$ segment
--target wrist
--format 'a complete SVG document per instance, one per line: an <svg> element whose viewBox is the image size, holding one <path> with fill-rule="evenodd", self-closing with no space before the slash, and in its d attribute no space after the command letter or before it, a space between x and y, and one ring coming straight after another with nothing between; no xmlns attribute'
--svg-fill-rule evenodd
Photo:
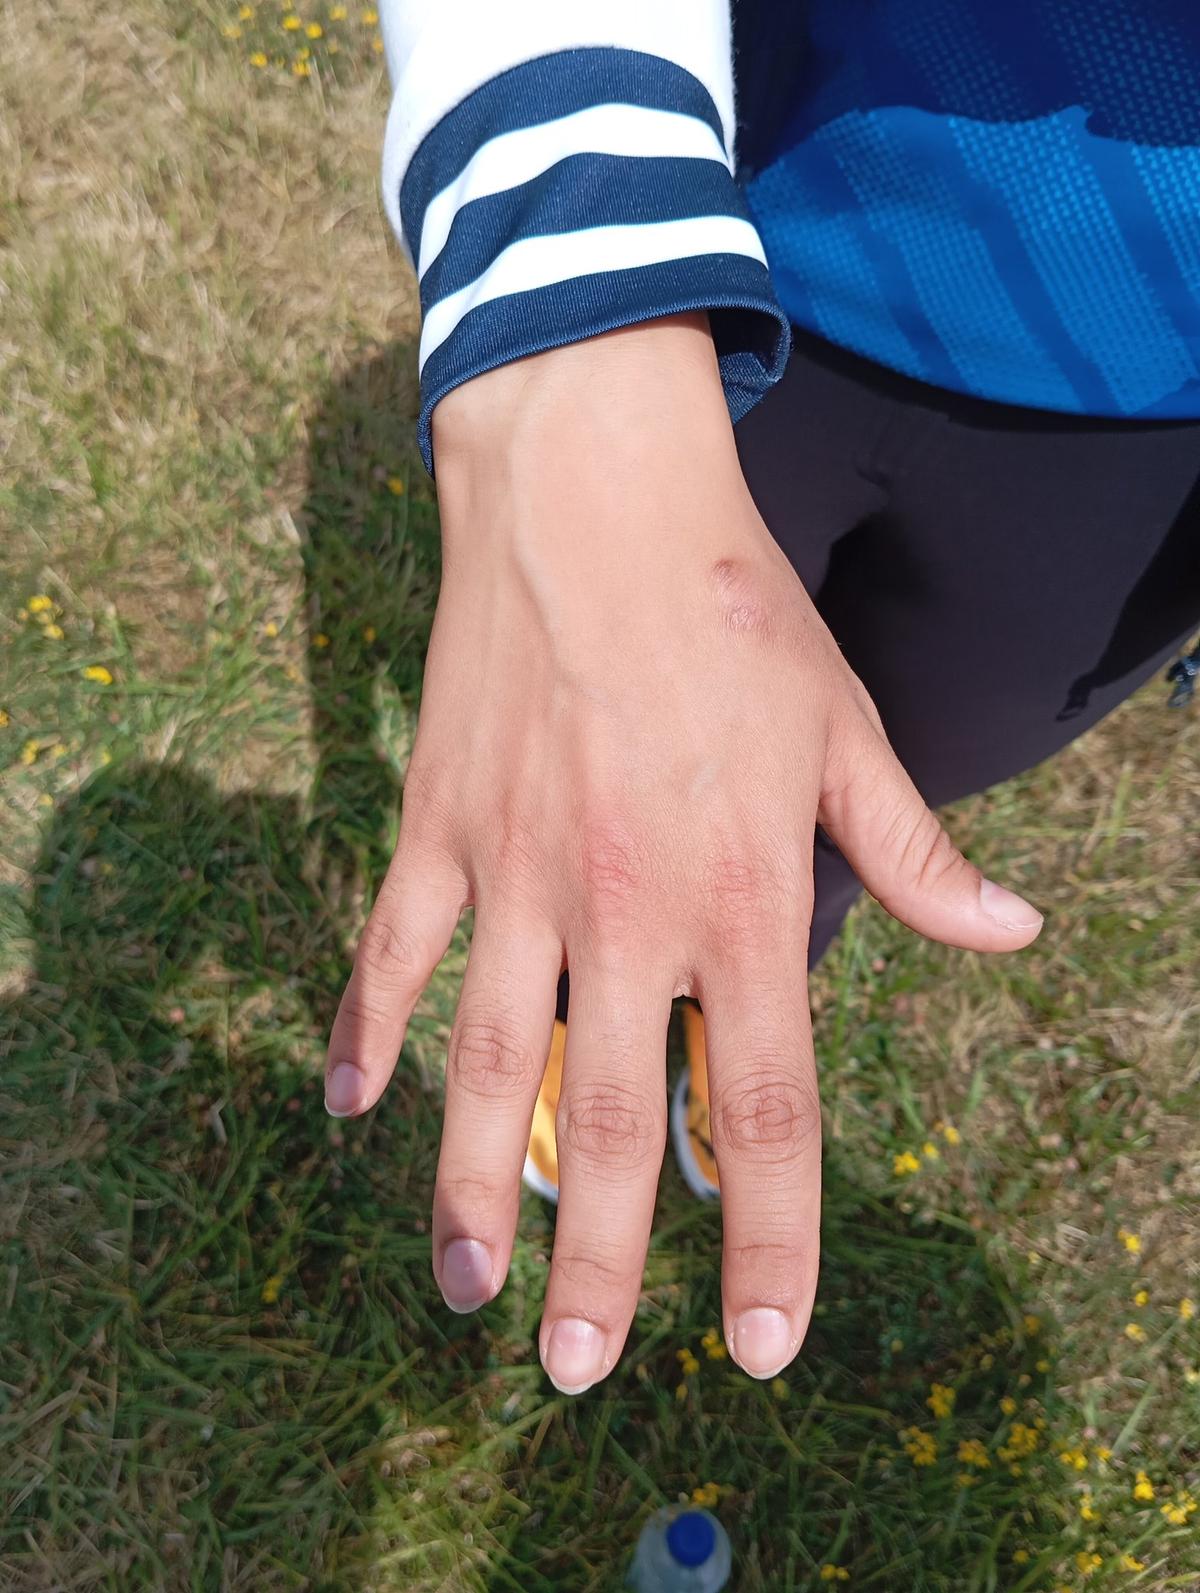
<svg viewBox="0 0 1200 1593"><path fill-rule="evenodd" d="M549 459L600 458L613 470L632 455L644 455L651 440L663 447L695 438L706 448L733 450L733 438L707 315L691 312L633 325L510 362L465 382L441 400L433 414L433 434L439 493L444 505L488 482L513 485L527 472L542 471Z"/></svg>

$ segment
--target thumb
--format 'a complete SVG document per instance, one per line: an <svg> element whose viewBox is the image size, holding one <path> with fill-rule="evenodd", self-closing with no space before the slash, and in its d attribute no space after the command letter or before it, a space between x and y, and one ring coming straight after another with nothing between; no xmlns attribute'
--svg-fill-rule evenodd
<svg viewBox="0 0 1200 1593"><path fill-rule="evenodd" d="M819 822L845 856L868 891L892 915L928 938L967 949L995 952L1017 950L1034 941L1043 923L1042 915L1022 897L989 880L964 858L925 803L884 737L865 718L831 748L818 815Z"/></svg>

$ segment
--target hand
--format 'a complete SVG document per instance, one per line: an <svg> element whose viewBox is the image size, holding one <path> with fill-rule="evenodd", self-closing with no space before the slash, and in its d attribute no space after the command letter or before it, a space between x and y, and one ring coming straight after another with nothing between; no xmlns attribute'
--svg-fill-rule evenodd
<svg viewBox="0 0 1200 1593"><path fill-rule="evenodd" d="M374 1105L392 1073L408 1019L468 903L476 909L472 944L450 1044L433 1228L435 1274L450 1306L470 1311L498 1293L509 1266L529 1124L550 1042L558 974L569 963L572 990L558 1134L561 1202L539 1349L558 1387L575 1393L608 1374L620 1353L638 1297L666 1131L665 1044L671 998L690 993L702 1002L724 1229L723 1319L731 1356L752 1376L772 1377L797 1353L812 1309L819 1247L820 1114L805 981L814 828L819 820L887 910L927 937L982 951L1010 951L1032 941L1042 920L1025 901L983 880L956 850L894 757L872 705L756 511L740 472L705 317L682 316L607 335L498 369L451 393L434 414L445 561L397 850L365 929L332 1034L327 1091L330 1107L348 1116Z"/></svg>

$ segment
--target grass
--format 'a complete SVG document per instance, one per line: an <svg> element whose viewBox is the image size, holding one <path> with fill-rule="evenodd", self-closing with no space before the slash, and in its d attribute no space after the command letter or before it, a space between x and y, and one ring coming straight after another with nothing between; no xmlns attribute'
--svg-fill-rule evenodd
<svg viewBox="0 0 1200 1593"><path fill-rule="evenodd" d="M1051 766L957 808L951 823L973 855L1048 909L1047 931L1031 955L993 962L920 943L873 909L858 910L813 988L827 1118L826 1259L813 1334L787 1378L760 1387L703 1347L718 1317L719 1214L692 1203L667 1162L642 1301L620 1370L583 1400L561 1399L539 1371L535 1344L553 1217L527 1198L509 1288L477 1321L452 1317L431 1284L428 1231L444 1051L466 931L426 996L393 1089L368 1122L337 1125L320 1111L321 1053L353 940L391 850L437 580L436 514L412 446L414 304L375 197L385 90L370 23L321 10L322 38L295 37L274 14L154 0L65 0L33 28L10 6L0 20L0 291L5 299L0 501L0 1289L0 1561L5 1589L601 1590L617 1586L639 1526L656 1505L704 1487L732 1535L741 1593L818 1589L827 1565L872 1590L1194 1589L1200 1577L1197 1523L1178 1493L1200 1486L1200 1325L1179 1303L1200 1296L1196 1131L1200 728L1152 689Z"/></svg>

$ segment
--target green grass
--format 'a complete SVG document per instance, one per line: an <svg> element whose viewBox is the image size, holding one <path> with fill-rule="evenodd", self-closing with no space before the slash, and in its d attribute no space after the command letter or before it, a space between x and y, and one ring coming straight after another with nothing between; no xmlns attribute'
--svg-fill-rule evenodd
<svg viewBox="0 0 1200 1593"><path fill-rule="evenodd" d="M621 1366L605 1386L576 1401L558 1396L539 1370L535 1344L554 1218L527 1196L508 1288L477 1320L449 1314L432 1284L427 1226L437 1148L442 1061L469 925L424 999L392 1089L369 1121L337 1125L320 1108L322 1048L359 927L391 852L437 582L436 511L412 447L414 303L374 195L384 87L368 32L305 79L247 62L275 9L264 5L240 40L222 36L234 10L136 0L120 8L68 0L31 33L7 12L0 41L0 286L6 302L0 451L0 1139L0 1585L7 1589L603 1590L616 1587L648 1512L711 1482L734 1545L740 1593L819 1589L826 1563L880 1593L1196 1588L1200 1514L1177 1526L1161 1510L1184 1487L1200 1493L1200 1320L1180 1316L1180 1299L1200 1296L1200 1162L1196 1150L1200 729L1153 688L1052 765L955 810L952 827L978 861L1047 908L1047 930L1030 955L993 962L921 943L871 907L857 912L813 986L828 1141L824 1269L812 1335L786 1379L761 1387L702 1348L719 1317L719 1213L693 1203L667 1160L642 1300ZM917 1468L904 1445L915 1426L936 1444L935 1464ZM956 1391L949 1415L929 1409L934 1382ZM1036 1436L1028 1456L1011 1455L1015 1422ZM24 606L41 593L61 640ZM986 1469L958 1458L968 1441L983 1445Z"/></svg>

